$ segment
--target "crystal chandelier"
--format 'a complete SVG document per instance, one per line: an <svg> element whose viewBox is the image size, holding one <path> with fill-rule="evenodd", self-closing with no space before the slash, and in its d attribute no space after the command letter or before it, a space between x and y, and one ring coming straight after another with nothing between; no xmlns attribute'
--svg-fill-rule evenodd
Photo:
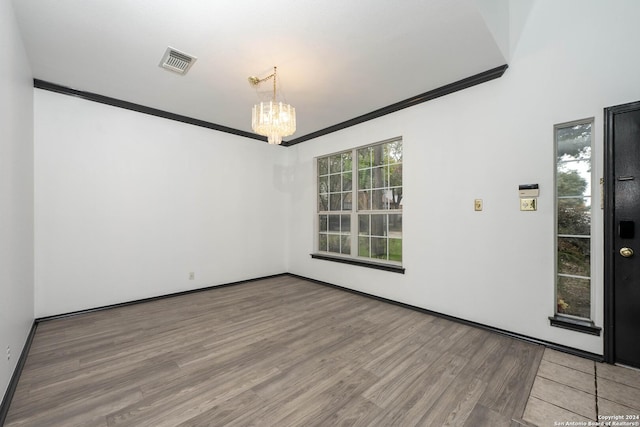
<svg viewBox="0 0 640 427"><path fill-rule="evenodd" d="M261 102L253 106L252 113L252 128L254 132L260 135L267 136L269 144L281 144L282 138L293 134L296 130L296 119L295 108L288 104L276 101L276 75L277 67L274 66L274 73L262 79L253 76L248 78L249 82L252 86L256 86L265 81L273 78L273 96L271 101L267 102Z"/></svg>

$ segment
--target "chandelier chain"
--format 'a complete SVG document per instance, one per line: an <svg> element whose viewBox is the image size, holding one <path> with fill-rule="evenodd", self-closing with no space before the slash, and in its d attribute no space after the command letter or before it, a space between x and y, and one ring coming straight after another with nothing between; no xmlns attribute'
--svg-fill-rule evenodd
<svg viewBox="0 0 640 427"><path fill-rule="evenodd" d="M273 79L273 100L275 103L276 99L276 94L277 68L278 67L274 66L274 72L270 75L266 77L261 79L257 77L253 76L252 76L248 78L249 82L252 86L258 86L260 83Z"/></svg>

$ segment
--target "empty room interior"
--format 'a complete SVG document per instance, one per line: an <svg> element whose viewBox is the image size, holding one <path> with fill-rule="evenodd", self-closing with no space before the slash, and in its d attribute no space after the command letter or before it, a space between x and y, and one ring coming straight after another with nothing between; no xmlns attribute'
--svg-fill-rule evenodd
<svg viewBox="0 0 640 427"><path fill-rule="evenodd" d="M635 0L531 0L217 1L0 0L0 311L1 389L0 425L15 426L441 426L640 425L640 251L634 222L640 221L640 107L639 2Z"/></svg>

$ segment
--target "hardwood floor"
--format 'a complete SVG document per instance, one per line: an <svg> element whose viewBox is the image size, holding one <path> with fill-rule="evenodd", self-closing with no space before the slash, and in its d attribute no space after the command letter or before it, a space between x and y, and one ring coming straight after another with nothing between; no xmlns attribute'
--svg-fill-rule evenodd
<svg viewBox="0 0 640 427"><path fill-rule="evenodd" d="M511 426L522 417L544 348L446 320L289 276L282 276L260 281L40 323L7 418L7 426L431 426L450 425L473 426Z"/></svg>

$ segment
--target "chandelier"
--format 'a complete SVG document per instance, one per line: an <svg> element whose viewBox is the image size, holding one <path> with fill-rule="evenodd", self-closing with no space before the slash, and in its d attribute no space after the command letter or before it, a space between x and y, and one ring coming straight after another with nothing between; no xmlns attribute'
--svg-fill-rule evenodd
<svg viewBox="0 0 640 427"><path fill-rule="evenodd" d="M261 83L273 78L273 96L271 101L267 102L261 102L253 106L252 113L252 128L254 132L260 135L267 136L269 144L281 144L282 138L293 134L296 130L296 119L295 108L288 104L276 101L276 77L277 67L274 66L274 73L262 79L252 76L248 78L249 82L252 86L257 86Z"/></svg>

